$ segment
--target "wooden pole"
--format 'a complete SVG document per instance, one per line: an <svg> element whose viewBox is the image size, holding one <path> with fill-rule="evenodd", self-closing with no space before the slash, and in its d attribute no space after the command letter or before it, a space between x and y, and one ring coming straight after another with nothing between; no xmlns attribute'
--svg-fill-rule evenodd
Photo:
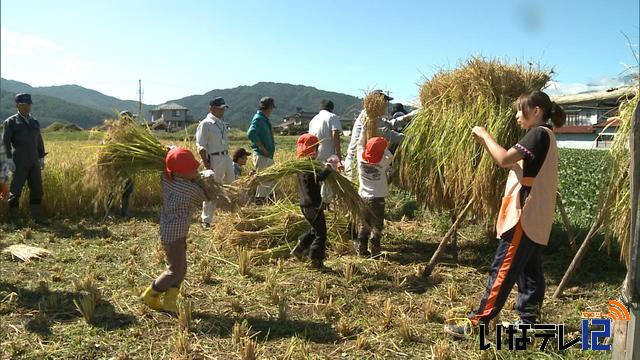
<svg viewBox="0 0 640 360"><path fill-rule="evenodd" d="M560 212L562 220L564 224L567 231L567 234L571 248L574 253L577 251L577 247L574 234L573 235L573 230L571 225L562 200L561 196L559 192L557 192L557 196L556 200L557 206Z"/></svg>
<svg viewBox="0 0 640 360"><path fill-rule="evenodd" d="M429 277L437 264L439 258L442 252L444 251L449 240L459 226L459 224L465 217L468 211L476 198L472 197L464 208L459 214L457 218L443 238L440 243L438 247L432 256L430 260L422 274L423 277Z"/></svg>
<svg viewBox="0 0 640 360"><path fill-rule="evenodd" d="M629 309L631 318L629 322L617 324L615 334L620 338L614 338L613 351L613 358L629 360L640 359L640 261L640 207L638 201L640 194L640 154L640 105L636 105L632 119L630 137L630 146L631 166L630 170L631 200L631 215L630 242L627 267L628 270L623 291L623 298Z"/></svg>
<svg viewBox="0 0 640 360"><path fill-rule="evenodd" d="M597 217L584 240L581 245L574 257L570 265L564 275L558 287L553 295L554 298L559 298L562 294L568 283L579 266L582 259L586 253L589 245L594 238L597 232L600 228L606 213L605 208L601 208L598 213Z"/></svg>

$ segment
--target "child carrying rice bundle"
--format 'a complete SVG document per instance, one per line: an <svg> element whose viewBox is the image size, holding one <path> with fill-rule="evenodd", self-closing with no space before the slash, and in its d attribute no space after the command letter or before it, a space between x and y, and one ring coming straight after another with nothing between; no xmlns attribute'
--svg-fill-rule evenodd
<svg viewBox="0 0 640 360"><path fill-rule="evenodd" d="M198 168L200 164L189 150L185 148L173 148L167 154L165 164L165 173L161 175L161 180L163 196L163 204L160 221L160 240L164 248L168 264L167 269L148 286L141 296L145 304L155 310L165 311L173 314L177 313L176 303L180 288L186 274L187 266L186 241L193 213L200 207L203 201L209 200L204 190L195 180L199 178Z"/></svg>
<svg viewBox="0 0 640 360"><path fill-rule="evenodd" d="M323 207L324 207L321 194L321 183L332 173L332 166L327 164L325 169L317 173L313 173L307 172L298 174L298 185L300 193L300 208L306 220L311 224L311 228L300 236L297 244L290 253L298 259L302 259L304 252L308 250L311 261L311 268L323 271L329 271L330 269L324 265L325 254L326 250L327 230ZM319 139L314 135L306 133L300 136L297 142L296 154L297 158L307 157L312 158L316 158L318 154Z"/></svg>

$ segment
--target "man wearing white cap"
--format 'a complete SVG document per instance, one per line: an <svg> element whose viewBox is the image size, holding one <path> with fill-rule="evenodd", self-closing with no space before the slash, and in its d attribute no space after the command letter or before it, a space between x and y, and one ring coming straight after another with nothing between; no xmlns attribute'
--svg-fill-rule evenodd
<svg viewBox="0 0 640 360"><path fill-rule="evenodd" d="M196 133L196 141L199 153L205 168L213 171L214 178L218 183L225 184L231 184L235 179L233 162L229 154L228 128L226 124L223 120L225 111L229 107L221 97L215 97L209 104L209 112L205 118L199 123ZM215 202L208 201L203 203L203 209L201 217L203 228L210 228L212 222L215 209Z"/></svg>

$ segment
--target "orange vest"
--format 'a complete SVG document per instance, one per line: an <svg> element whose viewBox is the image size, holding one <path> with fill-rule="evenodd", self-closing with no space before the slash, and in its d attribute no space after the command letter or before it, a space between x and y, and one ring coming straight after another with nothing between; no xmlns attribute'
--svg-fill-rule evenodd
<svg viewBox="0 0 640 360"><path fill-rule="evenodd" d="M549 148L541 168L536 177L523 177L523 160L518 161L510 170L496 224L497 238L501 238L502 234L514 227L519 221L526 236L534 242L541 245L547 246L554 218L557 188L557 170L558 160L556 139L552 130L544 127L550 137ZM519 191L523 185L532 187L523 208L520 203Z"/></svg>

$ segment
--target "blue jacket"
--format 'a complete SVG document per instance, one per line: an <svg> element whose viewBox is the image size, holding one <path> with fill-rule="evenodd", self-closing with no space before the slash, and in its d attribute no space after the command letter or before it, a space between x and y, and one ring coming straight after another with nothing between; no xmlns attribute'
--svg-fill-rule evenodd
<svg viewBox="0 0 640 360"><path fill-rule="evenodd" d="M257 145L257 141L260 141L264 146L268 153L268 158L273 158L275 150L275 144L272 127L270 121L261 111L257 111L251 121L247 134L248 137L251 142L251 146L255 154L263 155L260 151Z"/></svg>

